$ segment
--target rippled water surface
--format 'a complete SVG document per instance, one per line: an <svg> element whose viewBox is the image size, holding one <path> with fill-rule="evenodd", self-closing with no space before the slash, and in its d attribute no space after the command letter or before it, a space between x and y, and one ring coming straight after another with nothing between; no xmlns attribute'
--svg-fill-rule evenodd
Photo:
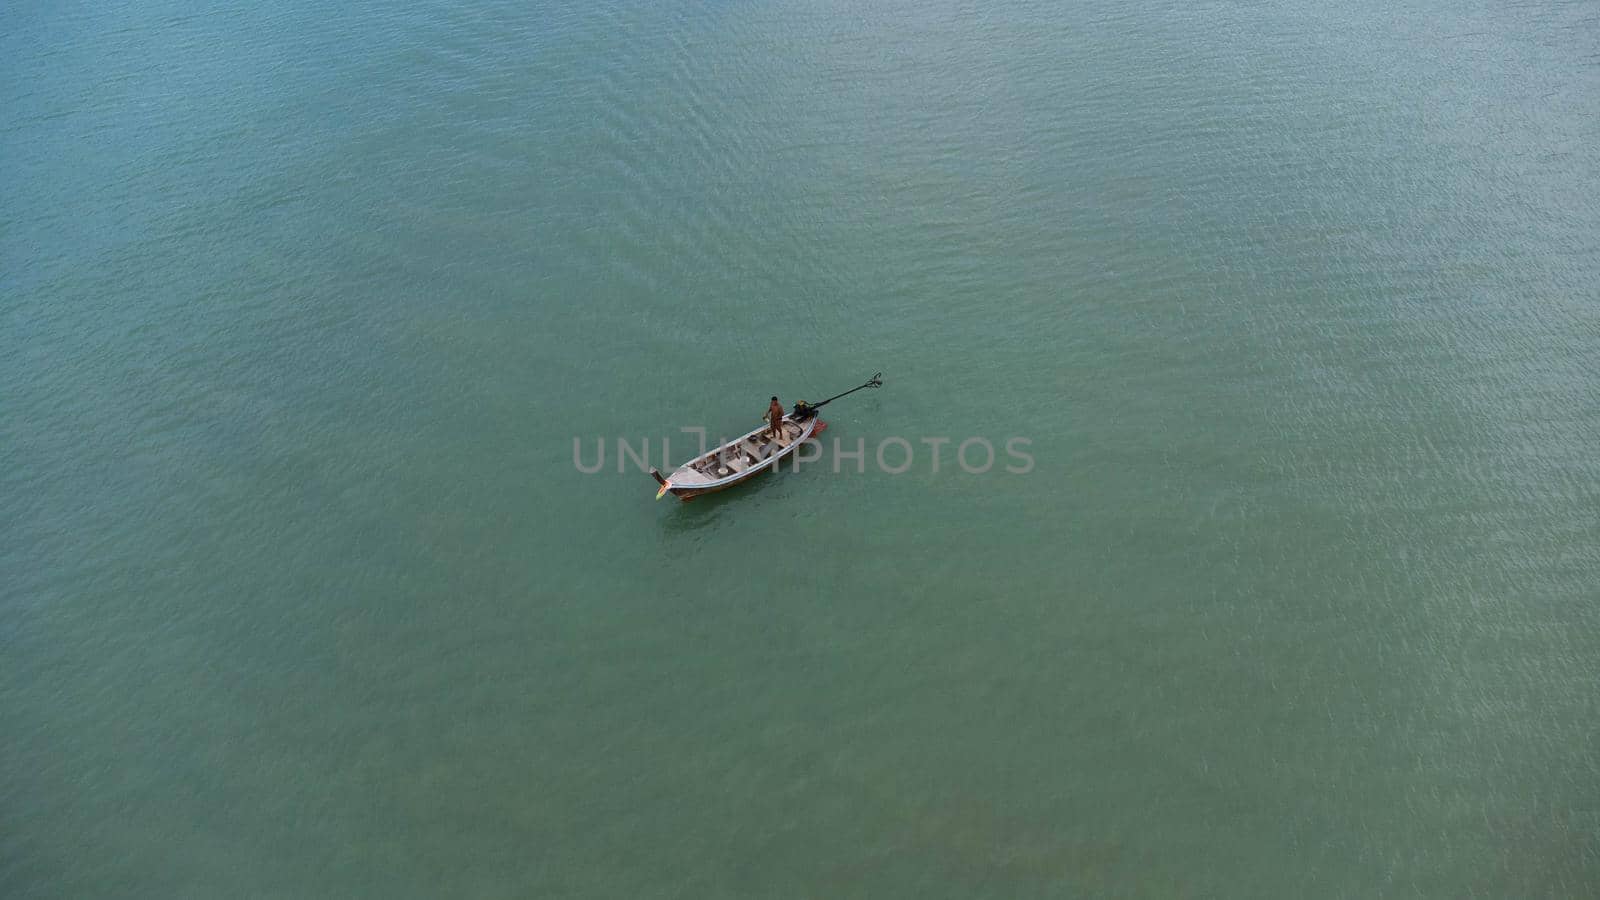
<svg viewBox="0 0 1600 900"><path fill-rule="evenodd" d="M1600 890L1600 13L1592 2L1238 3L394 3L214 5L20 0L0 10L0 888L7 897L1051 896L1592 897ZM889 384L830 406L824 460L697 503L654 502L648 476L616 470L615 437L692 446L679 427L752 428L769 395L817 400L880 370ZM1001 449L994 470L970 475L952 462L956 443L976 436ZM872 449L900 436L915 452L904 475L879 471ZM573 438L614 450L600 474L576 470ZM1031 440L1032 472L1003 472L1011 437ZM868 457L834 475L832 439ZM953 438L936 473L925 438Z"/></svg>

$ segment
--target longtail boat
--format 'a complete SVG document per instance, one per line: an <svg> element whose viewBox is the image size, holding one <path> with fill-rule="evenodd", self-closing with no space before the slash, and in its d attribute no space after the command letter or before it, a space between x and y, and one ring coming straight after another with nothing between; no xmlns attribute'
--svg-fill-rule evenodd
<svg viewBox="0 0 1600 900"><path fill-rule="evenodd" d="M827 424L817 415L820 408L828 403L861 389L878 387L882 385L881 372L864 384L815 404L799 401L790 413L783 417L778 435L774 436L766 424L682 464L667 477L652 467L649 472L660 486L656 499L670 493L685 502L701 495L727 489L765 471L776 468L782 459L792 454L806 441L823 430Z"/></svg>

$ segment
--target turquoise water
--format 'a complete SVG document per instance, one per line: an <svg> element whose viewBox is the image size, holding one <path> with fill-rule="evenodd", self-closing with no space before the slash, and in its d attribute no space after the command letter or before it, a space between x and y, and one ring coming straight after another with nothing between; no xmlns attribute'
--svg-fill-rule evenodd
<svg viewBox="0 0 1600 900"><path fill-rule="evenodd" d="M0 894L10 897L1048 896L1587 897L1600 893L1600 23L1593 3L1281 3L275 4L207 8L157 2L8 5L0 48ZM817 400L884 370L887 385L829 406L824 460L695 503L652 502L653 481L614 466L617 437L688 455L687 425L729 435L754 426L770 395ZM969 475L949 455L968 437L993 442L996 467ZM916 451L904 475L880 471L871 451L898 436ZM573 439L610 444L607 469L588 476L574 466ZM867 447L866 471L832 471L832 440ZM1004 472L1011 437L1030 440L1031 472ZM936 474L923 438L952 438Z"/></svg>

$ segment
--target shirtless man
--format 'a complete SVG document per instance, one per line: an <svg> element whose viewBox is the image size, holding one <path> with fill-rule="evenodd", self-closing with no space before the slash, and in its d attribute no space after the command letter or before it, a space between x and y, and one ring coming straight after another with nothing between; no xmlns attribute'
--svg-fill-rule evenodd
<svg viewBox="0 0 1600 900"><path fill-rule="evenodd" d="M785 412L777 397L773 396L770 401L769 408L764 418L769 421L768 433L775 441L783 437L782 424Z"/></svg>

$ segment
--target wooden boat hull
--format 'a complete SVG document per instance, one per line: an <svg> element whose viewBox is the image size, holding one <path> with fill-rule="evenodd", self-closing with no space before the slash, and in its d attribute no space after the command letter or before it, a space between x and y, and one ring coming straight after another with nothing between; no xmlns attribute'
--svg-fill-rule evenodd
<svg viewBox="0 0 1600 900"><path fill-rule="evenodd" d="M727 484L697 489L668 486L667 492L682 501L687 502L703 495L726 490L751 479L761 472L756 472L738 480ZM664 478L659 481L664 485L668 484ZM652 472L653 476L660 473Z"/></svg>
<svg viewBox="0 0 1600 900"><path fill-rule="evenodd" d="M774 439L767 435L765 426L722 445L686 463L666 477L653 467L649 472L661 487L658 497L667 492L686 502L704 494L715 493L736 486L764 472L777 468L783 459L795 453L804 442L824 430L826 423L814 415L802 420L791 415L784 418L782 438Z"/></svg>

